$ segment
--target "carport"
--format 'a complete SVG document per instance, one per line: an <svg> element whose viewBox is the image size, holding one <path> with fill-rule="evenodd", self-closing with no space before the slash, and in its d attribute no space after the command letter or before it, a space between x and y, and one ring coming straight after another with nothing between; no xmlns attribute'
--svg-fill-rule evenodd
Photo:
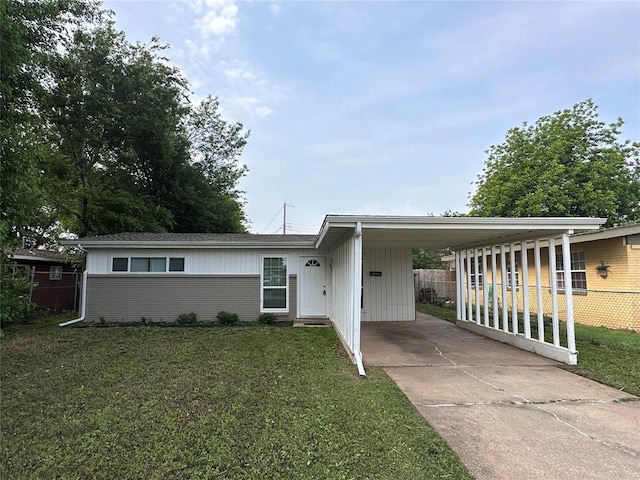
<svg viewBox="0 0 640 480"><path fill-rule="evenodd" d="M577 360L573 323L571 282L567 282L561 293L556 286L556 247L560 250L565 265L571 265L569 234L597 229L606 219L577 217L564 218L427 217L327 215L316 241L316 248L328 252L329 264L329 316L357 366L360 374L365 375L361 348L361 322L366 321L416 321L411 254L412 248L435 249L449 248L455 253L457 297L456 301L458 326L565 363L575 364ZM540 275L540 250L547 245L549 254L551 296L554 307L552 322L552 341L546 341L541 306L528 302L530 284L527 274L527 253L532 250L535 261L535 291L539 299L543 284ZM508 293L506 289L508 272L521 271L524 304L519 304L515 289L510 289L510 308L506 308ZM493 285L488 285L486 276L478 275L481 264L486 272L489 265L495 266L498 260L503 268L502 290L498 292L496 275L492 278ZM566 331L566 339L560 339L558 294L564 295ZM531 317L538 321L536 335L532 335L530 325ZM499 309L499 297L504 301Z"/></svg>

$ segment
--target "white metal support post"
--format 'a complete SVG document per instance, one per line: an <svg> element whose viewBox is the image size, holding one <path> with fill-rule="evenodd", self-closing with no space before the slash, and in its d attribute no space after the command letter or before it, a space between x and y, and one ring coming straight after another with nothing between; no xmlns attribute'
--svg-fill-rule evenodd
<svg viewBox="0 0 640 480"><path fill-rule="evenodd" d="M468 249L465 253L466 257L466 275L467 281L466 286L467 308L468 309L467 313L469 321L473 321L473 310L471 280L471 257Z"/></svg>
<svg viewBox="0 0 640 480"><path fill-rule="evenodd" d="M541 263L540 244L540 240L534 240L534 261L536 277L537 310L538 341L543 342L544 340L544 329L543 306L541 275Z"/></svg>
<svg viewBox="0 0 640 480"><path fill-rule="evenodd" d="M502 281L501 289L502 295L502 324L504 332L508 332L509 328L508 301L507 303L507 278L506 249L506 245L500 245L501 282Z"/></svg>
<svg viewBox="0 0 640 480"><path fill-rule="evenodd" d="M553 344L560 347L559 330L558 297L557 278L556 251L555 244L555 238L549 238L549 271L552 300L552 322ZM566 266L565 269L565 283L566 285Z"/></svg>
<svg viewBox="0 0 640 480"><path fill-rule="evenodd" d="M518 277L518 273L516 264L516 260L515 243L511 243L509 247L510 275L511 294L512 306L512 333L517 334L519 329L518 326L518 310L517 293L518 283L517 281Z"/></svg>
<svg viewBox="0 0 640 480"><path fill-rule="evenodd" d="M562 249L565 280L564 284L565 290L566 316L567 342L569 353L575 355L577 354L575 340L575 333L573 313L573 306L571 264L571 251L569 235L574 232L570 231L562 235Z"/></svg>
<svg viewBox="0 0 640 480"><path fill-rule="evenodd" d="M473 252L474 268L474 280L475 302L475 307L476 322L479 326L481 322L480 309L480 299L479 295L480 291L479 272L478 249L474 248Z"/></svg>
<svg viewBox="0 0 640 480"><path fill-rule="evenodd" d="M464 320L463 316L464 308L463 304L462 283L461 279L463 270L462 261L462 256L460 251L455 251L456 273L456 318L459 320Z"/></svg>
<svg viewBox="0 0 640 480"><path fill-rule="evenodd" d="M498 300L497 283L497 266L496 257L497 255L496 246L491 246L491 255L492 289L492 297L493 315L494 327L497 331L500 327L500 316Z"/></svg>
<svg viewBox="0 0 640 480"><path fill-rule="evenodd" d="M483 313L484 319L484 326L489 328L489 303L488 294L487 271L487 256L488 252L487 247L482 247L482 277L483 299L484 309Z"/></svg>
<svg viewBox="0 0 640 480"><path fill-rule="evenodd" d="M521 242L521 257L522 277L523 307L524 334L526 338L531 338L530 314L529 307L529 296L528 273L528 246L526 241Z"/></svg>
<svg viewBox="0 0 640 480"><path fill-rule="evenodd" d="M353 331L353 351L360 376L367 376L363 365L362 354L360 348L361 324L361 301L362 279L362 226L361 222L357 222L355 234L354 250L352 271L353 279L352 305Z"/></svg>

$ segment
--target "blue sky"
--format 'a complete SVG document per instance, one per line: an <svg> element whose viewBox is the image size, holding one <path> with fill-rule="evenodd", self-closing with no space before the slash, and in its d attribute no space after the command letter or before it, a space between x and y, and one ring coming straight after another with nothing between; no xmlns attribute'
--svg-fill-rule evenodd
<svg viewBox="0 0 640 480"><path fill-rule="evenodd" d="M419 215L440 214L447 210L467 212L468 195L486 159L485 149L503 141L507 130L590 98L598 105L601 119L610 123L619 116L624 119L623 138L640 141L640 2L605 2L359 1L240 1L228 0L138 1L122 0L103 3L115 12L116 27L125 31L129 40L147 42L154 34L172 47L165 53L192 84L192 102L211 94L219 97L225 119L240 122L252 132L242 158L250 170L239 186L246 192L246 210L253 233L275 233L282 225L282 204L294 205L287 210L287 232L316 233L326 213Z"/></svg>

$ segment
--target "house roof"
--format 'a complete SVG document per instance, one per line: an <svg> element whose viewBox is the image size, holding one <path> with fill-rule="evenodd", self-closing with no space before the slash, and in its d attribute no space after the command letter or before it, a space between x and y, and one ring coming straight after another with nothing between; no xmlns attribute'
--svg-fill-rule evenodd
<svg viewBox="0 0 640 480"><path fill-rule="evenodd" d="M137 232L128 232L124 233L112 234L62 241L63 245L79 245L85 248L140 247L149 248L198 247L243 248L315 248L314 241L317 235L267 235L245 234L209 233L159 233Z"/></svg>
<svg viewBox="0 0 640 480"><path fill-rule="evenodd" d="M573 217L560 218L556 217L538 217L516 218L490 217L375 216L327 215L315 245L320 248L329 249L342 242L344 238L353 234L359 224L361 228L364 245L374 247L405 247L431 249L441 249L448 248L456 250L542 238L561 235L565 233L597 229L607 219L599 218Z"/></svg>
<svg viewBox="0 0 640 480"><path fill-rule="evenodd" d="M370 247L403 247L433 249L449 248L456 250L557 236L570 232L579 232L598 229L606 220L601 218L571 217L564 218L550 217L505 218L501 217L450 217L355 215L327 215L318 235L272 235L204 233L120 233L63 241L63 245L79 245L85 248L105 248L122 247L145 248L313 248L324 250L331 249L353 234L359 226L362 230L364 245Z"/></svg>
<svg viewBox="0 0 640 480"><path fill-rule="evenodd" d="M70 263L61 252L47 250L27 249L18 248L12 251L9 255L15 260L24 260L45 262L49 262Z"/></svg>
<svg viewBox="0 0 640 480"><path fill-rule="evenodd" d="M598 240L640 235L640 223L635 224L626 225L600 230L596 232L587 232L573 235L571 238L571 243L580 243Z"/></svg>

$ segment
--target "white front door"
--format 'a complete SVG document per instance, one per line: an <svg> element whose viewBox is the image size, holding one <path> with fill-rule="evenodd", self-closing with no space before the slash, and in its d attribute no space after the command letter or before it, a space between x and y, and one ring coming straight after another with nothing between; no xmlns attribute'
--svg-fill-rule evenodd
<svg viewBox="0 0 640 480"><path fill-rule="evenodd" d="M326 316L326 305L327 293L325 271L325 257L317 256L312 257L301 257L300 296L299 294L300 302L298 315L301 317L308 317L313 316L322 317Z"/></svg>

